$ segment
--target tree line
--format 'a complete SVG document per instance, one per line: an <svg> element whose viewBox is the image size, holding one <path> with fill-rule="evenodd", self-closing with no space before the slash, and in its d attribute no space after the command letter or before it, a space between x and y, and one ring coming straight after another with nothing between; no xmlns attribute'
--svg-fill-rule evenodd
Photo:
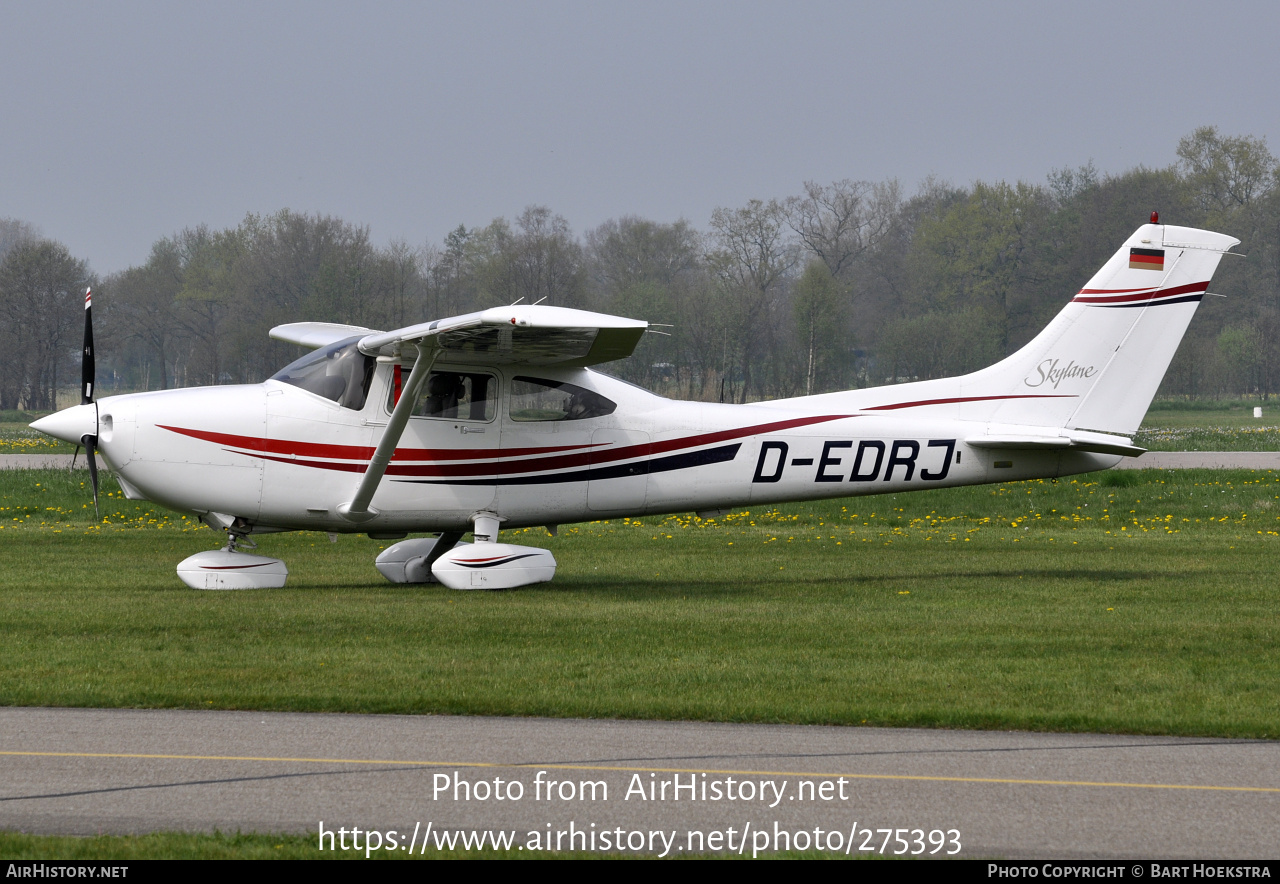
<svg viewBox="0 0 1280 884"><path fill-rule="evenodd" d="M297 348L268 340L270 326L306 318L386 329L503 304L544 302L660 322L631 359L604 368L664 394L685 398L742 402L951 375L980 368L1015 350L1042 328L1154 208L1166 223L1215 229L1241 238L1246 258L1224 260L1213 284L1226 297L1203 304L1160 390L1166 397L1269 396L1280 390L1280 164L1262 139L1201 128L1179 141L1175 166L1102 175L1093 165L1055 170L1041 183L979 182L965 188L930 179L909 195L897 181L807 182L800 194L714 210L705 229L623 215L577 237L566 219L541 205L473 229L459 224L440 244L375 246L367 228L330 216L298 214L249 215L234 229L190 228L156 241L145 263L97 280L84 262L20 221L0 220L0 408L51 409L57 388L75 382L83 288L94 284L100 390L133 390L260 381L298 355Z"/></svg>

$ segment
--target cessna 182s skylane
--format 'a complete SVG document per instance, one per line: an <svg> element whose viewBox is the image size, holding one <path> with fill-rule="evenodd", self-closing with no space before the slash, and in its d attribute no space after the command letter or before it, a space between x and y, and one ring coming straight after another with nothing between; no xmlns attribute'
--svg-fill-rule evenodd
<svg viewBox="0 0 1280 884"><path fill-rule="evenodd" d="M282 587L288 571L282 561L242 552L252 534L291 530L364 533L393 540L418 532L438 535L395 543L377 557L377 570L396 583L440 582L455 589L516 587L552 579L557 564L549 550L497 542L500 527L515 528L668 512L709 511L780 502L1068 475L1103 469L1143 452L1131 440L1222 257L1238 240L1218 233L1159 224L1154 213L1030 344L990 368L959 377L742 405L671 401L588 368L630 355L647 322L549 306L500 307L384 332L354 326L302 322L275 327L270 336L316 349L262 384L148 392L92 400L92 346L87 313L84 402L33 423L41 432L100 451L126 495L193 514L229 537L225 549L194 554L177 567L181 580L196 588Z"/></svg>

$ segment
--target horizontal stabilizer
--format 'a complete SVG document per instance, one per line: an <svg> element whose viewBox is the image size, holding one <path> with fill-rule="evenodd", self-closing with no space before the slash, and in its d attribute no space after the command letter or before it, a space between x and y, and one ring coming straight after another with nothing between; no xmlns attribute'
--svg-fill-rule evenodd
<svg viewBox="0 0 1280 884"><path fill-rule="evenodd" d="M365 327L335 323L319 322L295 322L272 327L268 336L275 340L297 344L313 349L324 347L341 340L358 335L367 335L374 331Z"/></svg>
<svg viewBox="0 0 1280 884"><path fill-rule="evenodd" d="M1026 428L1027 432L995 433L966 438L965 443L973 447L988 449L1010 449L1033 450L1055 449L1080 451L1136 457L1146 452L1146 449L1134 446L1131 439L1110 434L1082 431L1067 431L1060 435L1047 434L1040 428Z"/></svg>
<svg viewBox="0 0 1280 884"><path fill-rule="evenodd" d="M397 356L403 344L414 344L421 350L439 350L441 358L464 363L492 365L511 364L586 366L623 358L630 355L648 327L647 322L568 308L531 305L496 308L368 335L360 341L359 350L369 355Z"/></svg>

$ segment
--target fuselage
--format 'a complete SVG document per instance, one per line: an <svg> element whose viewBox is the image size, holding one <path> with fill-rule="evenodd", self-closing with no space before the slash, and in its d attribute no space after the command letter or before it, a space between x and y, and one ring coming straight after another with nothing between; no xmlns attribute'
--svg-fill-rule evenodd
<svg viewBox="0 0 1280 884"><path fill-rule="evenodd" d="M129 497L145 498L181 511L241 520L253 530L313 530L386 534L469 530L477 512L497 513L504 528L561 524L629 515L720 510L766 504L1073 474L1111 467L1120 457L1081 451L1001 451L972 447L964 441L989 430L989 423L958 419L942 400L895 408L882 403L911 398L906 386L742 406L669 400L590 369L452 366L442 361L433 372L466 379L483 398L447 408L433 405L411 419L371 504L377 516L356 525L337 511L356 489L390 418L396 395L394 366L378 363L359 409L277 379L254 385L174 390L106 398L98 402L99 449ZM593 407L577 414L567 406L551 408L538 395L540 390L590 391Z"/></svg>

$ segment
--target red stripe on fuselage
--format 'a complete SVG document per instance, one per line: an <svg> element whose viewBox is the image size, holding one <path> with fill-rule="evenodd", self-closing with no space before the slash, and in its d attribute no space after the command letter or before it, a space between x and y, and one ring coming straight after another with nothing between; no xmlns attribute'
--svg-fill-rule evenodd
<svg viewBox="0 0 1280 884"><path fill-rule="evenodd" d="M1105 294L1109 295L1130 293L1137 292L1152 292L1156 290L1156 286L1145 286L1147 287L1128 289L1081 289L1078 293L1079 295L1100 294Z"/></svg>
<svg viewBox="0 0 1280 884"><path fill-rule="evenodd" d="M333 458L368 462L376 451L374 447L313 443L291 440L274 440L162 425L156 426L189 437L249 451L317 458ZM429 460L472 460L491 459L496 456L492 449L402 449L398 448L393 455L392 461ZM590 448L590 444L506 449L501 452L502 456L519 457ZM290 458L267 458L288 461Z"/></svg>
<svg viewBox="0 0 1280 884"><path fill-rule="evenodd" d="M1063 398L1075 398L1070 394L1025 394L1021 395L1011 395L964 397L922 400L876 406L865 408L864 411L891 410L913 407L985 401L1024 399Z"/></svg>
<svg viewBox="0 0 1280 884"><path fill-rule="evenodd" d="M410 460L398 455L385 471L387 475L408 476L468 477L538 472L609 463L632 458L638 458L707 445L758 434L781 431L846 418L851 415L826 415L792 419L644 444L539 458L535 460L510 460L531 451L540 453L589 447L583 445L536 449L501 449L471 452L466 458L485 462L465 464L395 464L394 460ZM300 460L290 457L262 453L262 444L270 441L226 434L163 427L198 439L208 435L222 438L205 440L242 449L239 453L271 461L327 470L364 473L368 462L346 463L316 460ZM325 446L332 448L356 449L356 446ZM227 439L244 439L245 443L221 441ZM357 449L368 451L371 458L374 449ZM271 444L282 445L287 443L271 441Z"/></svg>

